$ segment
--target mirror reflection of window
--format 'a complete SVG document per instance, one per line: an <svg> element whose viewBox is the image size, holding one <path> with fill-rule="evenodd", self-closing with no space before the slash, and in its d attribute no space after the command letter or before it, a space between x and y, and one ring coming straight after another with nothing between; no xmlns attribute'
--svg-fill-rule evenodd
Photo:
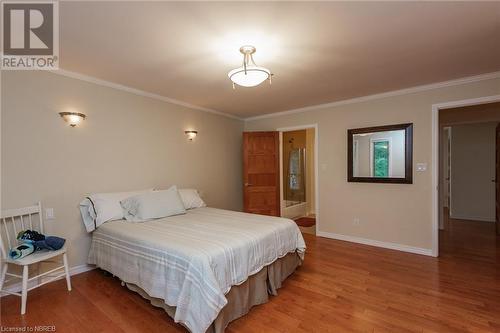
<svg viewBox="0 0 500 333"><path fill-rule="evenodd" d="M387 140L377 140L372 142L373 157L372 162L372 173L373 177L390 177L389 168L389 153L390 155L389 148L390 142Z"/></svg>
<svg viewBox="0 0 500 333"><path fill-rule="evenodd" d="M405 178L405 130L393 130L380 132L353 134L353 176L358 177L389 178Z"/></svg>

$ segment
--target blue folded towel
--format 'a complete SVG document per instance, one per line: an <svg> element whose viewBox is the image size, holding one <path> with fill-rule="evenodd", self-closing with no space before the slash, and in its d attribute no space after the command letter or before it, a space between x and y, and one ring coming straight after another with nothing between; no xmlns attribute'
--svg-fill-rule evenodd
<svg viewBox="0 0 500 333"><path fill-rule="evenodd" d="M60 249L64 246L65 240L65 239L55 236L46 236L44 240L34 241L33 244L37 249L59 250Z"/></svg>

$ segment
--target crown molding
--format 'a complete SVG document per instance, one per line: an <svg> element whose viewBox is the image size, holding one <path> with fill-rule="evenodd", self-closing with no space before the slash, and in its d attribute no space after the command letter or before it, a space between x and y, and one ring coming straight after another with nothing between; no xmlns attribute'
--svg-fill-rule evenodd
<svg viewBox="0 0 500 333"><path fill-rule="evenodd" d="M56 70L52 70L48 71L50 73L67 77L103 86L123 91L137 95L154 99L185 107L191 109L210 113L234 119L241 120L245 119L238 117L234 115L211 109L202 107L181 101L168 97L149 92L101 79L83 74L61 69Z"/></svg>
<svg viewBox="0 0 500 333"><path fill-rule="evenodd" d="M333 102L294 109L262 115L244 118L244 121L251 121L294 114L312 111L320 109L358 103L368 101L403 95L426 91L436 89L460 85L487 80L500 78L500 71L496 72L492 72L458 79L423 85L397 90L376 94L364 96Z"/></svg>

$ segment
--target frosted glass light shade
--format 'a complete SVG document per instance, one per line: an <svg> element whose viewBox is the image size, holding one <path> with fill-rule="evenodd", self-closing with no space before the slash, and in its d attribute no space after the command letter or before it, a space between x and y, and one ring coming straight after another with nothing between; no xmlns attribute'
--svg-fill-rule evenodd
<svg viewBox="0 0 500 333"><path fill-rule="evenodd" d="M258 85L270 78L271 72L267 69L262 67L252 66L247 66L246 73L244 67L240 67L229 72L228 76L231 80L231 81L240 86L247 87L253 87Z"/></svg>
<svg viewBox="0 0 500 333"><path fill-rule="evenodd" d="M81 121L85 120L86 116L86 115L81 113L75 112L60 112L59 115L72 127L76 127L79 123L80 125Z"/></svg>

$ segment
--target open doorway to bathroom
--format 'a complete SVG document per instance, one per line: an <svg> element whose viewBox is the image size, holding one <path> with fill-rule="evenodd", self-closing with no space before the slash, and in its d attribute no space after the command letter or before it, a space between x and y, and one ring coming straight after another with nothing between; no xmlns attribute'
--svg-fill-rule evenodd
<svg viewBox="0 0 500 333"><path fill-rule="evenodd" d="M316 131L315 127L307 127L281 131L280 167L281 183L281 216L293 219L304 233L316 234L316 182L315 149Z"/></svg>

